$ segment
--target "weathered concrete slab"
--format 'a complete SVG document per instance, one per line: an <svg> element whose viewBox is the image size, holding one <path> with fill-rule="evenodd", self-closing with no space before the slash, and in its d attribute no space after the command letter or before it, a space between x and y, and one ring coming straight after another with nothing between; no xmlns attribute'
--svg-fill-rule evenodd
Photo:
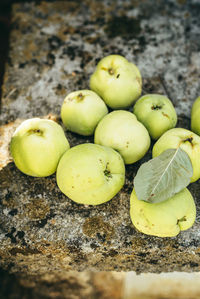
<svg viewBox="0 0 200 299"><path fill-rule="evenodd" d="M66 93L79 88L88 88L89 75L93 72L96 62L104 56L113 53L122 54L139 66L144 80L143 92L158 92L167 93L174 103L179 114L189 116L192 102L200 92L199 79L200 65L199 0L185 1L119 1L106 1L101 2L91 1L57 1L53 3L45 2L39 5L28 3L13 6L13 26L10 49L9 60L4 82L1 121L6 122L16 119L49 113L50 110L59 115L61 104Z"/></svg>
<svg viewBox="0 0 200 299"><path fill-rule="evenodd" d="M1 133L9 126L16 126L16 119L23 119L35 116L43 116L50 113L59 115L62 102L66 94L74 90L88 88L89 78L98 60L104 56L112 53L121 54L137 64L143 76L143 93L162 93L168 95L175 105L179 118L178 125L189 129L190 122L189 118L192 102L200 93L200 22L199 15L200 5L198 1L158 1L112 1L97 2L89 1L61 1L37 4L31 3L17 4L13 6L13 22L9 58L4 79L2 105L0 120L2 125ZM126 184L122 190L112 201L97 207L88 207L75 204L61 193L56 185L55 174L47 178L33 178L24 175L17 170L13 163L5 163L0 173L1 188L0 217L0 247L1 265L10 272L34 275L44 275L48 272L65 274L69 271L95 270L150 272L186 271L187 272L200 271L200 205L199 181L189 186L197 205L197 219L193 227L175 238L159 238L146 236L136 231L132 225L129 215L129 197L133 187L133 178L140 164L152 157L150 150L146 157L134 165L127 166ZM67 132L71 146L92 140Z"/></svg>

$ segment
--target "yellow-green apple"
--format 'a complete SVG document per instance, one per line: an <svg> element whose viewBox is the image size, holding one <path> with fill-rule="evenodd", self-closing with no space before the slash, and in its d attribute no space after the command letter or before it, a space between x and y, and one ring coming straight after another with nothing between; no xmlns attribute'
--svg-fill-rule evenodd
<svg viewBox="0 0 200 299"><path fill-rule="evenodd" d="M94 130L98 123L102 118L104 116L108 113L107 107L103 100L94 92L90 90L80 90L71 93L65 98L63 104L61 108L61 117L63 122L67 129L73 132L86 136L93 135Z"/></svg>
<svg viewBox="0 0 200 299"><path fill-rule="evenodd" d="M67 139L61 126L55 122L51 120L37 118L33 118L25 121L18 127L12 137L10 145L10 150L15 164L19 170L28 175L36 177L45 177L53 174L56 170L59 161L64 152L70 148L69 144Z"/></svg>
<svg viewBox="0 0 200 299"><path fill-rule="evenodd" d="M122 56L118 55L109 55L100 60L95 70L90 79L90 88L102 97L102 98L109 107L116 109L126 108L132 105L135 100L141 95L142 87L142 81L140 72L136 65L130 62Z"/></svg>
<svg viewBox="0 0 200 299"><path fill-rule="evenodd" d="M90 143L84 143L76 146L70 149L62 156L57 169L56 177L58 186L62 192L72 200L80 204L97 205L107 202L114 197L123 186L125 178L125 168L123 160L119 153L110 148Z"/></svg>
<svg viewBox="0 0 200 299"><path fill-rule="evenodd" d="M152 139L157 139L166 131L175 127L177 122L177 115L174 107L171 101L165 96L157 94L148 94L143 96L138 100L134 106L133 111L137 118L147 129Z"/></svg>
<svg viewBox="0 0 200 299"><path fill-rule="evenodd" d="M134 188L130 198L130 214L132 222L136 229L143 233L160 237L173 237L177 235L180 231L189 229L193 224L195 220L196 216L196 208L195 203L193 197L187 188L186 188L181 191L165 201L158 203L149 203L138 199L136 195Z"/></svg>
<svg viewBox="0 0 200 299"><path fill-rule="evenodd" d="M191 182L193 182L199 179L200 177L200 137L196 134L189 130L182 128L173 128L164 133L157 141L154 145L153 148L152 152L152 156L155 157L159 155L164 151L170 148L174 148L175 149L179 147L187 153L191 161L193 169L193 175L191 178Z"/></svg>
<svg viewBox="0 0 200 299"><path fill-rule="evenodd" d="M98 144L111 147L116 150L120 153L124 160L125 164L131 164L137 161L143 157L148 150L150 145L150 137L146 129L143 124L139 122L134 114L130 112L122 110L118 110L110 113L105 116L99 123L95 131L95 135L94 140L96 144Z"/></svg>
<svg viewBox="0 0 200 299"><path fill-rule="evenodd" d="M191 114L191 130L197 134L200 135L200 95L194 102L192 107Z"/></svg>

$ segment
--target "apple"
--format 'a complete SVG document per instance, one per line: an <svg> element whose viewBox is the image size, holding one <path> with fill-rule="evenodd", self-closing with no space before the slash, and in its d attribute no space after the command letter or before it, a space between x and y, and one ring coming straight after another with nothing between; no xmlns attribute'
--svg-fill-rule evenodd
<svg viewBox="0 0 200 299"><path fill-rule="evenodd" d="M154 145L153 148L152 152L152 156L155 157L159 155L164 151L168 149L173 148L175 149L179 147L187 153L191 161L193 169L193 175L191 178L191 182L194 182L200 178L200 137L191 131L183 128L173 128L163 134L157 141Z"/></svg>
<svg viewBox="0 0 200 299"><path fill-rule="evenodd" d="M141 95L142 87L142 81L140 72L136 65L135 65L122 56L118 55L110 55L100 60L95 70L90 79L90 88L98 94L105 102L110 108L117 109L126 108L132 105L135 100Z"/></svg>
<svg viewBox="0 0 200 299"><path fill-rule="evenodd" d="M179 234L180 231L189 229L193 224L195 220L196 216L196 208L194 200L191 194L187 188L186 188L181 191L165 201L158 203L149 203L144 201L138 200L134 188L130 198L130 214L132 222L136 229L145 234L150 235L161 237L173 237Z"/></svg>
<svg viewBox="0 0 200 299"><path fill-rule="evenodd" d="M157 139L166 131L175 127L177 122L177 115L174 107L171 101L165 96L157 94L148 94L143 96L138 100L134 106L133 111L137 118L147 129L152 139Z"/></svg>
<svg viewBox="0 0 200 299"><path fill-rule="evenodd" d="M200 135L200 95L194 102L192 107L191 116L191 130L197 134Z"/></svg>
<svg viewBox="0 0 200 299"><path fill-rule="evenodd" d="M94 92L90 90L80 90L71 93L66 97L61 108L61 117L63 122L67 129L73 132L86 136L92 135L98 123L102 118L104 116L108 113L107 107L103 100Z"/></svg>
<svg viewBox="0 0 200 299"><path fill-rule="evenodd" d="M110 148L90 143L86 143L75 146L67 151L62 157L57 168L56 178L59 189L68 197L72 200L80 204L97 205L107 202L115 196L124 184L125 178L125 168L123 160L119 153Z"/></svg>
<svg viewBox="0 0 200 299"><path fill-rule="evenodd" d="M118 110L112 112L108 114L101 120L97 126L95 131L94 140L95 144L98 144L110 147L116 150L120 153L124 160L125 164L131 164L137 161L143 157L148 150L150 145L150 137L146 129L143 124L139 122L134 114L130 112L122 110Z"/></svg>
<svg viewBox="0 0 200 299"><path fill-rule="evenodd" d="M24 173L31 176L38 177L45 177L53 174L56 170L59 160L65 151L69 149L69 144L67 139L61 126L55 122L51 120L37 118L33 118L24 121L16 130L11 138L10 149L14 162L17 168Z"/></svg>

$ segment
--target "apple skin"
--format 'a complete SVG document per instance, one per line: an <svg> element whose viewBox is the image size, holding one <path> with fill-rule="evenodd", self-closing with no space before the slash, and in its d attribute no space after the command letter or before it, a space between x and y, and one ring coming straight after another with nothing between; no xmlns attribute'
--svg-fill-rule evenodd
<svg viewBox="0 0 200 299"><path fill-rule="evenodd" d="M94 91L104 100L107 105L113 109L118 109L127 108L132 105L135 100L141 95L142 87L142 81L140 72L136 65L135 65L122 56L118 55L109 55L100 60L95 70L90 79L90 88Z"/></svg>
<svg viewBox="0 0 200 299"><path fill-rule="evenodd" d="M200 95L194 102L192 107L191 114L191 130L197 134L200 135Z"/></svg>
<svg viewBox="0 0 200 299"><path fill-rule="evenodd" d="M151 137L155 140L159 138L166 131L175 127L177 122L177 115L174 107L171 101L165 96L157 94L148 94L143 96L138 100L134 106L133 111L137 118L147 129Z"/></svg>
<svg viewBox="0 0 200 299"><path fill-rule="evenodd" d="M200 137L196 134L189 130L182 128L174 128L164 133L157 141L154 145L153 147L152 154L153 158L158 156L159 155L164 151L171 148L174 149L178 148L180 146L182 150L183 150L187 153L190 158L193 168L193 175L191 178L191 182L193 182L197 181L200 177Z"/></svg>
<svg viewBox="0 0 200 299"><path fill-rule="evenodd" d="M150 146L150 137L146 129L143 124L139 122L134 114L130 112L122 110L118 110L110 113L105 116L99 123L95 131L94 139L94 143L110 147L116 150L120 153L124 160L125 164L130 164L134 163L139 160L145 155L148 150Z"/></svg>
<svg viewBox="0 0 200 299"><path fill-rule="evenodd" d="M125 177L125 168L123 160L119 153L110 148L90 143L84 143L76 146L67 151L62 157L58 166L56 176L58 186L61 191L72 200L79 204L98 205L106 202L113 198L124 185Z"/></svg>
<svg viewBox="0 0 200 299"><path fill-rule="evenodd" d="M150 235L161 237L173 237L179 234L180 231L189 229L193 224L195 220L196 216L196 208L194 200L191 194L187 188L186 188L181 191L165 201L158 203L149 203L144 201L138 200L134 188L130 198L130 214L132 222L136 229L145 234Z"/></svg>
<svg viewBox="0 0 200 299"><path fill-rule="evenodd" d="M37 118L33 118L25 121L18 127L12 137L10 145L10 150L15 164L18 169L24 173L31 176L36 177L45 177L53 174L56 170L59 160L65 151L69 149L69 143L67 139L61 126L55 122L51 120Z"/></svg>
<svg viewBox="0 0 200 299"><path fill-rule="evenodd" d="M61 108L61 117L63 122L67 129L78 134L86 136L92 135L98 123L108 112L107 106L101 98L94 92L90 90L80 90L71 93L66 97Z"/></svg>

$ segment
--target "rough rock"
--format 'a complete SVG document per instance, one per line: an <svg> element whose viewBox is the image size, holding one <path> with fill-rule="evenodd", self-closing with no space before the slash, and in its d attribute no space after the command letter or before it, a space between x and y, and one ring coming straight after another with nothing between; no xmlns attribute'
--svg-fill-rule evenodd
<svg viewBox="0 0 200 299"><path fill-rule="evenodd" d="M151 157L151 151L138 163L126 167L126 183L120 193L108 203L96 207L77 205L61 193L56 184L55 175L45 178L33 178L20 173L5 152L11 132L18 120L50 114L59 115L62 102L65 96L73 90L89 88L89 78L99 60L107 54L120 54L136 64L141 71L143 79L143 93L165 93L174 103L179 119L178 126L190 127L190 111L193 101L200 93L200 21L199 17L200 5L197 0L187 1L118 1L106 1L64 1L14 4L12 15L12 30L10 38L10 50L4 80L0 119L2 135L0 161L2 168L0 172L0 248L1 266L12 273L33 277L44 277L49 274L55 277L68 275L69 271L136 271L136 273L181 271L192 272L200 270L200 205L199 182L194 183L189 186L197 205L197 218L193 227L174 238L158 238L144 235L134 229L129 216L129 199L133 186L133 178L139 166ZM86 138L66 131L71 145L93 141L93 137Z"/></svg>

